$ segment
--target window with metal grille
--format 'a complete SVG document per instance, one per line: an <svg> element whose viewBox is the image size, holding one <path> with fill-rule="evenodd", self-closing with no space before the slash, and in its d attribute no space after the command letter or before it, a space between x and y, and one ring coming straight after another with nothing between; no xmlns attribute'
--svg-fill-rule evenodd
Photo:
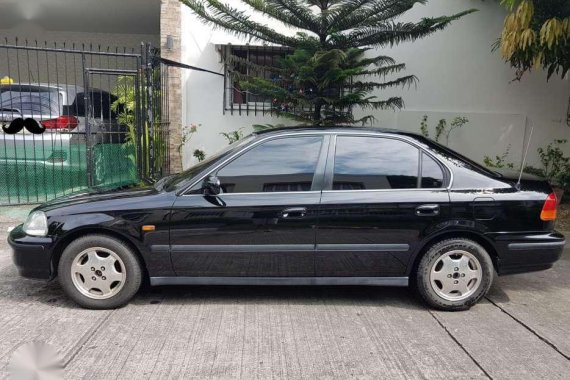
<svg viewBox="0 0 570 380"><path fill-rule="evenodd" d="M267 79L277 79L277 75L272 68L277 67L281 58L292 52L291 48L276 46L258 46L244 45L240 46L226 45L220 49L225 63L224 96L224 110L233 114L251 114L256 115L258 114L273 113L272 99L240 89L238 77L245 75L250 75L250 69L246 62L250 62L258 68L255 75ZM266 68L259 71L259 67Z"/></svg>

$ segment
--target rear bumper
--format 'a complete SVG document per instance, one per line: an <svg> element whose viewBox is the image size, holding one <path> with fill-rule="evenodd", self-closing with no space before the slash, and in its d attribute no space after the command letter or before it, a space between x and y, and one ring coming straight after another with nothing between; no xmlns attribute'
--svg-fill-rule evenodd
<svg viewBox="0 0 570 380"><path fill-rule="evenodd" d="M8 242L12 249L13 261L18 270L19 274L23 277L38 279L51 279L55 272L52 267L52 262L51 258L52 254L53 242L51 238L47 237L35 237L26 235L22 229L21 224L9 233Z"/></svg>
<svg viewBox="0 0 570 380"><path fill-rule="evenodd" d="M498 254L497 271L499 275L519 273L550 269L556 261L560 259L564 249L566 241L563 235L557 232L551 233L510 234L499 235L494 238L496 247Z"/></svg>

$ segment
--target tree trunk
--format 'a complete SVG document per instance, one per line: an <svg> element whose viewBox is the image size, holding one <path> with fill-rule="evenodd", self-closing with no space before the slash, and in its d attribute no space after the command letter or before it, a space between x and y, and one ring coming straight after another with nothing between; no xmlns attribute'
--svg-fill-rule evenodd
<svg viewBox="0 0 570 380"><path fill-rule="evenodd" d="M319 103L315 104L315 107L313 117L314 121L313 119L314 124L320 124L321 116L322 105L319 101Z"/></svg>

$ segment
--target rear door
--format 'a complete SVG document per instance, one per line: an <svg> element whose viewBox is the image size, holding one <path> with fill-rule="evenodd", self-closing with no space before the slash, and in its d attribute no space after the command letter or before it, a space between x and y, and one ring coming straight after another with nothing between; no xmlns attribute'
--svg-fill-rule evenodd
<svg viewBox="0 0 570 380"><path fill-rule="evenodd" d="M376 277L380 276L395 277L404 276L411 256L420 241L446 219L449 212L448 177L446 169L430 155L404 139L371 135L338 135L331 145L326 173L325 186L322 196L317 237L316 276L330 277L345 276Z"/></svg>
<svg viewBox="0 0 570 380"><path fill-rule="evenodd" d="M328 137L320 135L302 135L304 136L277 137L261 142L212 172L220 179L223 193L216 196L202 194L199 185L188 194L178 197L174 204L171 220L171 258L178 276L221 277L313 277L315 273L314 262L315 234L322 183L322 176L327 149Z"/></svg>

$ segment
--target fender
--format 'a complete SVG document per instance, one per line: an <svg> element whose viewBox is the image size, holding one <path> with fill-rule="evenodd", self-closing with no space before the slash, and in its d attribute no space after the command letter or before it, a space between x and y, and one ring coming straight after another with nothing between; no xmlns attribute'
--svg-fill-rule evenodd
<svg viewBox="0 0 570 380"><path fill-rule="evenodd" d="M425 238L420 241L410 256L410 260L408 261L406 275L410 276L415 269L417 262L427 247L435 242L448 238L457 237L467 237L481 244L486 249L487 249L495 266L497 266L497 252L494 246L493 241L489 239L481 229L476 229L472 226L463 228L459 227L454 221L450 221L448 226L435 232L425 236Z"/></svg>

